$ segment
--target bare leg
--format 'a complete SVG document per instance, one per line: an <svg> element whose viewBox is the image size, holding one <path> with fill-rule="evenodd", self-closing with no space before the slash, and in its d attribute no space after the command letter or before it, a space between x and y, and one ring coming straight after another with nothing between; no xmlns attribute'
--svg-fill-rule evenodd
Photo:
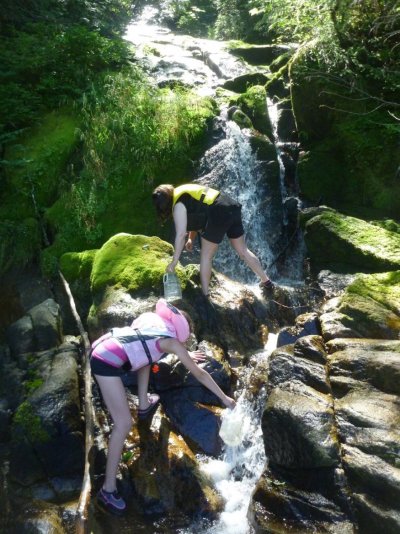
<svg viewBox="0 0 400 534"><path fill-rule="evenodd" d="M132 426L132 419L126 395L125 389L121 380L119 377L112 377L95 375L96 380L100 388L102 396L114 423L112 432L109 439L105 478L103 488L108 492L113 492L116 488L116 477L124 442Z"/></svg>
<svg viewBox="0 0 400 534"><path fill-rule="evenodd" d="M213 243L207 240L202 237L201 240L200 267L200 278L201 282L202 290L205 295L208 295L210 278L211 278L212 266L212 261L215 254L218 248L218 244Z"/></svg>
<svg viewBox="0 0 400 534"><path fill-rule="evenodd" d="M263 269L261 264L259 260L247 247L245 240L243 236L233 239L229 239L232 246L236 251L241 259L245 261L250 268L261 280L261 282L265 282L269 280L268 276Z"/></svg>
<svg viewBox="0 0 400 534"><path fill-rule="evenodd" d="M150 365L140 368L137 372L138 397L139 399L139 409L144 410L149 407L148 395L147 397L149 379L150 371Z"/></svg>

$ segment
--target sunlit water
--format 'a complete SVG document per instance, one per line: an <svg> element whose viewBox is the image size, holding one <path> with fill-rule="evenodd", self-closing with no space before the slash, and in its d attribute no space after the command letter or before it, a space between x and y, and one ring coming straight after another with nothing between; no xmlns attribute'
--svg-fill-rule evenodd
<svg viewBox="0 0 400 534"><path fill-rule="evenodd" d="M251 530L246 517L252 493L266 463L261 425L261 417L265 401L266 392L262 389L254 399L245 395L252 368L243 370L241 393L235 410L223 416L221 430L221 438L226 440L222 456L217 459L201 456L199 462L225 501L224 509L216 523L199 522L183 530L176 530L181 534L248 534ZM269 243L276 239L281 229L273 226L267 206L270 200L270 193L258 161L250 145L249 134L228 118L226 108L218 119L222 133L219 140L203 155L196 180L223 190L243 205L242 213L248 247L260 258L264 267L269 269L268 274L273 277L278 276L273 264L274 256ZM145 8L140 20L129 26L125 37L136 47L136 56L160 87L174 81L193 87L201 94L214 94L216 87L228 79L250 71L253 67L245 67L241 61L229 54L224 43L174 34L155 23L157 11L152 8ZM236 254L225 240L219 249L215 262L216 268L236 280L255 285L256 277L243 262L237 261ZM265 362L276 345L276 336L271 333L265 350L257 354L256 358L259 363ZM281 164L281 187L282 203L287 194L284 184L283 174L284 170Z"/></svg>
<svg viewBox="0 0 400 534"><path fill-rule="evenodd" d="M203 470L213 481L216 488L225 501L224 509L215 523L198 522L188 529L179 530L179 534L248 534L252 531L247 518L248 509L252 492L264 469L266 460L261 425L261 418L266 396L264 388L259 392L256 398L249 399L246 395L247 386L253 369L249 368L246 376L242 377L243 383L243 391L237 402L236 408L231 412L227 410L223 417L220 434L227 441L221 458L215 459L203 456L199 458ZM276 346L276 335L270 334L265 350L254 355L258 365L266 363L271 353Z"/></svg>

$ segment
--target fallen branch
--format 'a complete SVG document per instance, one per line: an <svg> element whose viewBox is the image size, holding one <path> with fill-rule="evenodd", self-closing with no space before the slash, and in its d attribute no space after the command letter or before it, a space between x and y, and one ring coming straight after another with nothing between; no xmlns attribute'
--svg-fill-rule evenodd
<svg viewBox="0 0 400 534"><path fill-rule="evenodd" d="M85 455L84 472L80 496L77 509L76 522L76 534L83 534L87 531L88 507L90 502L91 482L90 474L91 468L90 455L93 445L94 421L94 412L92 402L92 386L89 356L90 350L90 343L88 335L84 328L80 317L76 309L75 302L72 294L69 285L59 270L59 275L68 297L71 310L77 324L84 346L83 362L82 367L84 379L84 407L85 429Z"/></svg>

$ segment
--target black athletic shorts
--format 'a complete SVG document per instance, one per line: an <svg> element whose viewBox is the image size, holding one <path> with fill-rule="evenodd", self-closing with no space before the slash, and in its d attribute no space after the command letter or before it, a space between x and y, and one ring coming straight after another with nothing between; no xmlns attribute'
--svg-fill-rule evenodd
<svg viewBox="0 0 400 534"><path fill-rule="evenodd" d="M226 234L228 238L235 239L244 235L244 230L241 215L241 205L224 193L220 193L213 204L208 208L207 221L204 230L199 234L205 239L213 243L217 244L221 243L225 234Z"/></svg>
<svg viewBox="0 0 400 534"><path fill-rule="evenodd" d="M124 375L127 371L125 368L121 367L118 368L110 365L103 361L98 358L92 357L91 356L90 361L91 370L93 375L106 376L120 376Z"/></svg>

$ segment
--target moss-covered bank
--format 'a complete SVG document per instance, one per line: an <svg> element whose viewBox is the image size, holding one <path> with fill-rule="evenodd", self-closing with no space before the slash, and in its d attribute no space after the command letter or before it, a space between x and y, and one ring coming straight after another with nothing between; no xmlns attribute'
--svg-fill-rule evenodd
<svg viewBox="0 0 400 534"><path fill-rule="evenodd" d="M374 107L368 97L361 98L322 73L317 72L312 64L308 64L306 55L299 52L291 63L290 71L292 103L303 151L299 162L298 171L301 193L308 202L315 204L321 202L351 214L376 214L380 216L398 217L400 213L400 183L398 179L400 126L386 111L370 111Z"/></svg>
<svg viewBox="0 0 400 534"><path fill-rule="evenodd" d="M159 89L151 85L138 69L129 70L106 77L102 86L93 88L74 112L59 110L46 115L34 129L26 131L17 144L8 149L7 158L10 162L6 183L2 191L2 206L0 210L0 273L41 257L42 266L47 274L54 272L58 259L63 253L98 248L110 237L120 232L167 236L169 229L160 227L151 202L151 190L162 182L180 183L189 180L193 171L193 161L199 154L204 144L208 123L217 111L213 100L199 96L188 90Z"/></svg>

